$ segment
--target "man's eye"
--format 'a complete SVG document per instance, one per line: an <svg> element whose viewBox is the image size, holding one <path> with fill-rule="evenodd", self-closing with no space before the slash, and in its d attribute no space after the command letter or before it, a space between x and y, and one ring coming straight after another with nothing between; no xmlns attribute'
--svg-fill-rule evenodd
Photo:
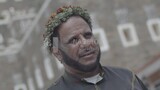
<svg viewBox="0 0 160 90"><path fill-rule="evenodd" d="M87 39L90 39L92 37L92 33L87 33L83 36Z"/></svg>
<svg viewBox="0 0 160 90"><path fill-rule="evenodd" d="M71 39L70 43L75 44L78 42L78 38L75 38Z"/></svg>

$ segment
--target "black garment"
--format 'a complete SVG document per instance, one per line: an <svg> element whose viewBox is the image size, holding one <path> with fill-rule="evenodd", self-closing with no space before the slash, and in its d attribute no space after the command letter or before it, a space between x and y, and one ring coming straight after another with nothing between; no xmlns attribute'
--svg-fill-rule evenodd
<svg viewBox="0 0 160 90"><path fill-rule="evenodd" d="M66 72L56 83L51 86L48 90L148 90L143 84L140 79L131 72L128 70L118 68L108 67L102 67L102 70L104 74L103 75L103 79L96 84L87 83L86 81L80 79L73 76Z"/></svg>

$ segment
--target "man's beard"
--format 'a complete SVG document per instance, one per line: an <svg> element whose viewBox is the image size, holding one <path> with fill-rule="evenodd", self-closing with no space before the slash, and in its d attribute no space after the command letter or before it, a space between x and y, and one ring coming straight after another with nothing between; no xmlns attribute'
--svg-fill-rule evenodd
<svg viewBox="0 0 160 90"><path fill-rule="evenodd" d="M90 72L96 69L99 65L100 57L101 55L100 48L97 56L96 60L97 61L93 63L88 65L84 65L73 59L69 57L66 53L61 50L60 50L62 54L64 63L69 66L80 71L86 72Z"/></svg>

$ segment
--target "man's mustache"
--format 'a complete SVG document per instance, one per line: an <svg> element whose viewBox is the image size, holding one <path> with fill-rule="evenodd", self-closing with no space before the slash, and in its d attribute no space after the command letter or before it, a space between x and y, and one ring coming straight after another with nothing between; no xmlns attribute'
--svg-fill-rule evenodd
<svg viewBox="0 0 160 90"><path fill-rule="evenodd" d="M81 49L79 49L79 56L82 57L89 54L96 53L98 50L98 44L96 40L95 40L87 46Z"/></svg>

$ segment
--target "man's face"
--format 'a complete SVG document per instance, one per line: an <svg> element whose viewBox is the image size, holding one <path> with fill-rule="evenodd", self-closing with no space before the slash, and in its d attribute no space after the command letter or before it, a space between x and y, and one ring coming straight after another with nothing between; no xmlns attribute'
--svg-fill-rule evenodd
<svg viewBox="0 0 160 90"><path fill-rule="evenodd" d="M88 72L86 71L91 71L97 67L99 63L100 55L100 51L99 46L94 38L93 34L92 33L91 29L87 23L80 17L76 17L74 16L69 19L64 23L63 23L59 29L59 40L60 38L59 45L59 49L61 53L63 59L62 60L63 64L75 69L82 71Z"/></svg>

